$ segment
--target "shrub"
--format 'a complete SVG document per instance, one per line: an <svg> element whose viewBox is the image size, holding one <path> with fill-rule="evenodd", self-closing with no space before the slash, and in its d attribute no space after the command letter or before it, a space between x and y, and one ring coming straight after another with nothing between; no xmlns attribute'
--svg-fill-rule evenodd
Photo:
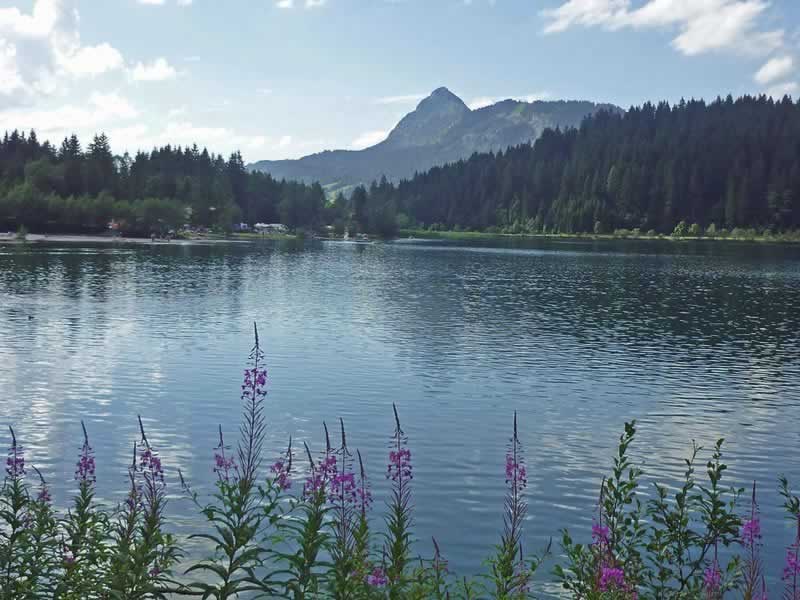
<svg viewBox="0 0 800 600"><path fill-rule="evenodd" d="M685 221L680 221L675 227L672 233L672 237L686 237L688 233L688 227Z"/></svg>

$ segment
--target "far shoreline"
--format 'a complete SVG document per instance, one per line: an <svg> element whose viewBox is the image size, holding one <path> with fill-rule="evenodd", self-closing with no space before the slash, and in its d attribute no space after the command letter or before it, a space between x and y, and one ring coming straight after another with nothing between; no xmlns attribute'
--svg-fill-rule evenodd
<svg viewBox="0 0 800 600"><path fill-rule="evenodd" d="M454 231L450 230L438 231L401 229L395 239L435 239L459 241L502 239L542 239L565 240L598 241L621 241L625 240L651 242L659 241L670 242L725 242L748 243L783 244L800 244L800 237L786 237L782 235L765 236L761 235L744 237L736 236L683 236L677 237L664 234L654 235L626 235L583 233L492 233L480 231Z"/></svg>
<svg viewBox="0 0 800 600"><path fill-rule="evenodd" d="M19 238L14 234L0 234L0 245L9 245L51 243L62 243L66 244L79 243L92 243L114 245L157 245L164 246L175 245L179 246L220 244L229 243L249 243L261 240L294 240L296 236L285 234L253 235L240 236L239 234L233 234L229 236L213 235L206 237L175 238L168 240L158 238L154 240L148 237L110 236L106 235L80 234L28 234L23 238Z"/></svg>

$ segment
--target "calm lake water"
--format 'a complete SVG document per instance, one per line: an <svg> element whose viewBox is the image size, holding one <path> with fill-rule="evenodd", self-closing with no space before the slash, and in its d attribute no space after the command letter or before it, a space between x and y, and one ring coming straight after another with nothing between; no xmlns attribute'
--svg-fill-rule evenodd
<svg viewBox="0 0 800 600"><path fill-rule="evenodd" d="M252 322L258 322L270 369L268 456L277 456L290 435L322 448L322 423L344 418L351 446L362 449L380 507L384 497L387 440L393 429L391 403L396 402L412 447L418 548L427 553L434 534L455 572L477 572L501 531L505 449L515 409L527 450L530 510L524 545L534 551L565 526L587 541L599 487L625 420L638 419L641 432L633 449L651 480L675 481L694 439L706 446L725 436L732 483L745 486L759 479L768 568L774 580L793 530L780 511L776 477L783 472L800 488L800 248L759 245L538 241L499 247L409 242L363 246L338 243L108 246L54 245L0 246L0 425L13 423L31 461L55 484L59 503L70 493L83 418L97 453L99 494L109 502L121 498L139 413L168 470L172 512L182 529L195 517L175 484L178 466L199 491L212 489L211 463L219 423L233 441L238 424L240 378L252 340Z"/></svg>

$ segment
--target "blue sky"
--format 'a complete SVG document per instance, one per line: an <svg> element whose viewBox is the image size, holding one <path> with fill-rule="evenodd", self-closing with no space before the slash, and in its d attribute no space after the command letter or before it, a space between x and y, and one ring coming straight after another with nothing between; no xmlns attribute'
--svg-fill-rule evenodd
<svg viewBox="0 0 800 600"><path fill-rule="evenodd" d="M584 99L628 105L654 100L759 93L800 95L800 0L0 0L0 129L35 127L42 138L59 140L73 130L86 139L95 131L107 131L117 152L167 143L186 144L193 141L225 154L239 147L247 160L296 157L328 148L359 148L377 141L425 95L444 84L473 107L504 98Z"/></svg>

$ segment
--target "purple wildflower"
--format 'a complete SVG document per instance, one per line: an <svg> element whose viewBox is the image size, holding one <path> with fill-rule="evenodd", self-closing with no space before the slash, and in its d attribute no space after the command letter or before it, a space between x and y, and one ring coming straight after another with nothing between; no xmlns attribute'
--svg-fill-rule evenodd
<svg viewBox="0 0 800 600"><path fill-rule="evenodd" d="M272 465L270 469L275 475L276 484L280 490L288 490L291 486L291 481L289 477L288 464L282 460L278 460Z"/></svg>
<svg viewBox="0 0 800 600"><path fill-rule="evenodd" d="M599 585L601 591L609 591L614 589L621 590L625 589L625 577L624 572L622 569L614 567L602 567Z"/></svg>
<svg viewBox="0 0 800 600"><path fill-rule="evenodd" d="M743 524L741 532L742 539L746 546L754 546L761 537L761 530L760 519L757 517L753 519L747 520Z"/></svg>
<svg viewBox="0 0 800 600"><path fill-rule="evenodd" d="M782 579L785 581L791 581L800 576L800 553L796 544L789 547L787 551L785 565L783 572Z"/></svg>
<svg viewBox="0 0 800 600"><path fill-rule="evenodd" d="M703 586L706 593L706 597L710 600L716 599L720 596L722 581L722 576L717 559L715 558L712 564L705 569L703 577Z"/></svg>
<svg viewBox="0 0 800 600"><path fill-rule="evenodd" d="M407 448L397 448L399 449L390 451L387 472L387 477L393 481L397 481L402 478L412 479L411 451Z"/></svg>
<svg viewBox="0 0 800 600"><path fill-rule="evenodd" d="M763 570L760 556L761 538L761 527L756 496L756 485L754 481L752 491L750 516L743 523L741 530L741 539L746 551L743 567L743 573L745 592L745 597L756 597L759 584L763 579Z"/></svg>
<svg viewBox="0 0 800 600"><path fill-rule="evenodd" d="M43 484L37 496L37 502L46 505L50 505L52 501L52 497L46 484Z"/></svg>
<svg viewBox="0 0 800 600"><path fill-rule="evenodd" d="M164 483L164 473L160 458L157 456L149 446L144 446L144 449L141 451L139 459L139 467L144 476L155 483Z"/></svg>
<svg viewBox="0 0 800 600"><path fill-rule="evenodd" d="M337 474L333 477L331 485L332 493L332 497L338 502L344 504L355 504L358 498L358 494L354 474L349 472Z"/></svg>
<svg viewBox="0 0 800 600"><path fill-rule="evenodd" d="M522 446L518 436L517 421L517 416L515 411L513 425L513 432L506 455L505 480L507 486L506 501L505 529L502 544L508 548L517 548L520 544L523 523L527 509L523 493L527 485L527 479Z"/></svg>
<svg viewBox="0 0 800 600"><path fill-rule="evenodd" d="M279 489L283 491L288 490L291 486L291 481L290 476L293 458L292 449L292 440L290 436L289 443L285 456L274 463L271 467L271 471L275 476L275 482Z"/></svg>
<svg viewBox="0 0 800 600"><path fill-rule="evenodd" d="M81 448L79 458L76 465L75 478L80 484L85 484L90 485L96 482L94 453L92 447L90 446L87 432L84 423L81 422L84 436L84 442Z"/></svg>
<svg viewBox="0 0 800 600"><path fill-rule="evenodd" d="M595 521L592 526L592 537L593 545L600 547L606 547L609 543L609 535L610 531L607 526L603 526Z"/></svg>
<svg viewBox="0 0 800 600"><path fill-rule="evenodd" d="M214 471L218 476L220 480L226 483L230 482L231 472L238 473L238 469L233 456L226 456L226 450L230 449L225 445L221 425L219 427L219 445L215 447L214 458L215 462Z"/></svg>
<svg viewBox="0 0 800 600"><path fill-rule="evenodd" d="M304 498L308 499L312 498L321 491L325 491L329 484L334 478L338 472L337 465L337 458L331 451L329 443L326 452L321 461L315 464L307 445L306 449L311 466L311 471L305 482L303 494Z"/></svg>
<svg viewBox="0 0 800 600"><path fill-rule="evenodd" d="M526 468L521 456L516 456L514 452L510 449L506 457L506 466L505 470L506 476L506 483L516 487L519 494L527 485L527 479Z"/></svg>
<svg viewBox="0 0 800 600"><path fill-rule="evenodd" d="M366 581L369 586L379 588L386 586L388 581L385 571L381 568L377 567L366 577Z"/></svg>
<svg viewBox="0 0 800 600"><path fill-rule="evenodd" d="M18 445L15 434L12 428L10 426L9 428L12 438L12 444L9 448L6 463L6 474L12 479L16 479L25 475L25 467L24 454L22 446Z"/></svg>

